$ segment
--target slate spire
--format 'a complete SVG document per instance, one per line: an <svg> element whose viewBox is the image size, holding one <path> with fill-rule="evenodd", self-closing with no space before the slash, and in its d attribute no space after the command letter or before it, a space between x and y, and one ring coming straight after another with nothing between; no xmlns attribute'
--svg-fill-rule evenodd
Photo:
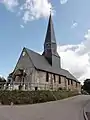
<svg viewBox="0 0 90 120"><path fill-rule="evenodd" d="M56 43L55 32L54 33L54 28L52 20L52 16L50 12L50 15L48 25L46 36L45 41L45 43L49 43L47 42L52 43Z"/></svg>
<svg viewBox="0 0 90 120"><path fill-rule="evenodd" d="M60 57L57 52L57 47L55 35L54 28L52 20L52 16L50 12L50 15L47 29L46 36L44 44L44 50L43 54L49 63L52 67L59 67L60 69Z"/></svg>

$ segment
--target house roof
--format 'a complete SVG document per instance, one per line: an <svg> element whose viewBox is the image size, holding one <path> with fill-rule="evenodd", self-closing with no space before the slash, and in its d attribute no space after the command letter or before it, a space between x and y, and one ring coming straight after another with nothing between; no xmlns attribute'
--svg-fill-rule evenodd
<svg viewBox="0 0 90 120"><path fill-rule="evenodd" d="M33 63L35 68L41 70L46 71L52 73L59 74L57 75L65 76L65 77L76 81L79 82L70 72L66 70L61 68L59 69L60 68L55 68L50 65L44 56L37 53L27 48L25 48L25 49Z"/></svg>

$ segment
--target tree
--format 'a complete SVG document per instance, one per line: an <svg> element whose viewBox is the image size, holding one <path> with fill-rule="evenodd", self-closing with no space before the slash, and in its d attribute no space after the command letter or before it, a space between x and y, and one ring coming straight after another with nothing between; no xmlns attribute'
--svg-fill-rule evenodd
<svg viewBox="0 0 90 120"><path fill-rule="evenodd" d="M84 82L84 86L83 84L82 89L89 93L90 95L90 79L86 79Z"/></svg>
<svg viewBox="0 0 90 120"><path fill-rule="evenodd" d="M12 74L14 73L10 73L7 78L6 87L7 90L9 84L12 82Z"/></svg>
<svg viewBox="0 0 90 120"><path fill-rule="evenodd" d="M6 82L5 78L1 77L0 78L0 89L3 89L5 84L6 84Z"/></svg>

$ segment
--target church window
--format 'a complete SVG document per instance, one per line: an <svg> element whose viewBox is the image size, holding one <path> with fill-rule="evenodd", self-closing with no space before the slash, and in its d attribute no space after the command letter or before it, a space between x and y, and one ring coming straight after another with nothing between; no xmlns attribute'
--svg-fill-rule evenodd
<svg viewBox="0 0 90 120"><path fill-rule="evenodd" d="M61 84L61 76L59 76L59 84Z"/></svg>
<svg viewBox="0 0 90 120"><path fill-rule="evenodd" d="M46 72L46 82L49 82L49 74L50 73Z"/></svg>
<svg viewBox="0 0 90 120"><path fill-rule="evenodd" d="M71 84L73 85L73 80L71 80Z"/></svg>
<svg viewBox="0 0 90 120"><path fill-rule="evenodd" d="M68 85L70 85L70 80L68 78Z"/></svg>
<svg viewBox="0 0 90 120"><path fill-rule="evenodd" d="M22 55L25 56L26 52L25 54L25 50Z"/></svg>

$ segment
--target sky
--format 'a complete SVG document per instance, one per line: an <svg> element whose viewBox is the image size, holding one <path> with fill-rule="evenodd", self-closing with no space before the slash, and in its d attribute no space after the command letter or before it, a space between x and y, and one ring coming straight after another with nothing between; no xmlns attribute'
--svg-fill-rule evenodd
<svg viewBox="0 0 90 120"><path fill-rule="evenodd" d="M90 0L0 0L0 75L4 77L5 77L9 76L7 75L12 72L15 66L23 48L24 47L26 47L40 53L43 51L43 46L45 38L48 21L48 18L51 10L52 13L52 17L54 25L55 32L58 48L58 52L61 58L61 62L62 68L64 68L68 70L81 82L83 82L86 78L90 78L90 26Z"/></svg>

